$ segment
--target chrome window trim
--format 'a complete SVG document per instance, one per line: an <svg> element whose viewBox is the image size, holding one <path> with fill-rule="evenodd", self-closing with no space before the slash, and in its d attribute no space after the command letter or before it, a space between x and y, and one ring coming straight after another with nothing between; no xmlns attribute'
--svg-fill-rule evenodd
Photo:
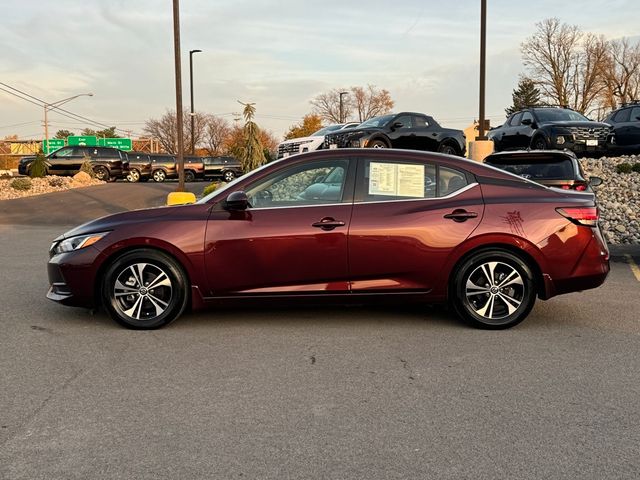
<svg viewBox="0 0 640 480"><path fill-rule="evenodd" d="M447 199L452 198L476 186L480 186L478 182L474 182L446 196L429 198L413 198L389 200L382 200L364 201L322 204L302 205L288 206L266 207L252 207L248 209L252 211L261 210L286 209L297 208L322 207L368 204L375 203L390 203L415 201L430 201Z"/></svg>

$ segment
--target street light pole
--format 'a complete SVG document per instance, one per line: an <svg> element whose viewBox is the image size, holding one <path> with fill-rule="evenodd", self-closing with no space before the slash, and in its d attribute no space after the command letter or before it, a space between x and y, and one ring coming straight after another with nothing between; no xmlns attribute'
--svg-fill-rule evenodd
<svg viewBox="0 0 640 480"><path fill-rule="evenodd" d="M339 123L344 123L343 106L343 95L346 95L350 92L339 92L339 110L340 108L339 115Z"/></svg>
<svg viewBox="0 0 640 480"><path fill-rule="evenodd" d="M193 83L193 54L203 51L199 49L189 51L190 78L190 111L191 133L191 154L195 156L195 150L194 123L194 106Z"/></svg>
<svg viewBox="0 0 640 480"><path fill-rule="evenodd" d="M182 94L181 71L180 36L179 11L179 0L173 0L173 16L174 38L175 74L176 98L176 109L177 141L178 170L179 182L177 191L182 193L185 189L184 174L184 162L183 123L183 113Z"/></svg>
<svg viewBox="0 0 640 480"><path fill-rule="evenodd" d="M44 103L44 119L45 137L45 141L43 150L46 148L48 154L48 143L49 139L48 128L48 110L56 108L76 98L83 96L93 96L93 93L83 93L54 102L50 103Z"/></svg>
<svg viewBox="0 0 640 480"><path fill-rule="evenodd" d="M480 56L479 107L479 123L478 136L475 140L487 140L485 133L485 81L486 59L486 19L487 7L486 0L481 0L481 23Z"/></svg>

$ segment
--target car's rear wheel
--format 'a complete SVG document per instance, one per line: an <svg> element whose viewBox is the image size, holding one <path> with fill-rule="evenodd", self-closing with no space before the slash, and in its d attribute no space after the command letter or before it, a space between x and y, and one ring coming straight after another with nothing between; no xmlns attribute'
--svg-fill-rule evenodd
<svg viewBox="0 0 640 480"><path fill-rule="evenodd" d="M475 327L487 329L502 329L511 327L524 320L533 307L536 297L535 279L531 269L523 259L509 252L501 250L486 250L474 254L463 262L456 271L453 277L450 300L459 316Z"/></svg>
<svg viewBox="0 0 640 480"><path fill-rule="evenodd" d="M131 169L128 174L126 179L130 182L135 183L140 181L141 177L139 170L135 169Z"/></svg>
<svg viewBox="0 0 640 480"><path fill-rule="evenodd" d="M126 253L114 261L106 271L102 288L103 303L112 318L125 327L135 329L154 329L166 325L179 317L186 307L188 300L188 283L185 274L179 264L171 257L161 252L147 249L140 249Z"/></svg>
<svg viewBox="0 0 640 480"><path fill-rule="evenodd" d="M229 182L233 180L236 176L234 172L232 171L225 171L223 174L223 179L225 182Z"/></svg>
<svg viewBox="0 0 640 480"><path fill-rule="evenodd" d="M387 144L382 140L376 139L378 140L374 140L368 144L368 147L371 148L388 148Z"/></svg>
<svg viewBox="0 0 640 480"><path fill-rule="evenodd" d="M190 170L185 170L184 174L184 178L185 182L194 182L196 177L194 172Z"/></svg>
<svg viewBox="0 0 640 480"><path fill-rule="evenodd" d="M445 154L457 156L458 154L458 150L453 146L449 144L441 144L438 149L438 152Z"/></svg>
<svg viewBox="0 0 640 480"><path fill-rule="evenodd" d="M548 144L544 137L540 136L536 136L532 141L531 145L532 149L539 150L543 150L548 149Z"/></svg>
<svg viewBox="0 0 640 480"><path fill-rule="evenodd" d="M107 168L103 166L97 166L95 167L94 168L94 172L97 179L103 181L108 181L110 180L110 176L109 172Z"/></svg>
<svg viewBox="0 0 640 480"><path fill-rule="evenodd" d="M164 182L166 178L166 174L163 170L159 169L152 172L152 177L155 182Z"/></svg>

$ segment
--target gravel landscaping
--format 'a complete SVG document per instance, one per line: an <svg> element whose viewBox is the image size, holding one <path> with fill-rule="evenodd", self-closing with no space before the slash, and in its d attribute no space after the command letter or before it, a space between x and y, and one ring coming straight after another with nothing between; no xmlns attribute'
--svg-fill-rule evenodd
<svg viewBox="0 0 640 480"><path fill-rule="evenodd" d="M640 244L640 173L635 172L627 173L617 173L616 168L619 164L626 163L633 165L640 162L640 155L630 155L617 157L603 157L598 159L588 158L580 159L581 164L587 176L597 176L603 178L603 185L593 188L597 196L600 209L600 225L609 244Z"/></svg>
<svg viewBox="0 0 640 480"><path fill-rule="evenodd" d="M28 178L22 177L0 179L0 200L7 200L48 193L67 190L75 188L104 184L105 182L92 178L83 172L72 177L51 175L43 178L38 178L30 179L31 187L25 190L14 188L11 183L20 180Z"/></svg>

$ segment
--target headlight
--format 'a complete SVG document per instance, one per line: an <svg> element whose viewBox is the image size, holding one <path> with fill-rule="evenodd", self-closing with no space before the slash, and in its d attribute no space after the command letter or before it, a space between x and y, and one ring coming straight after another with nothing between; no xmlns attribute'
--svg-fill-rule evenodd
<svg viewBox="0 0 640 480"><path fill-rule="evenodd" d="M65 239L53 244L52 245L50 250L53 255L57 254L69 252L81 249L90 246L108 234L110 232L102 232L96 233L76 236Z"/></svg>
<svg viewBox="0 0 640 480"><path fill-rule="evenodd" d="M560 145L564 144L565 142L565 137L561 135L560 135L556 137L556 143Z"/></svg>

